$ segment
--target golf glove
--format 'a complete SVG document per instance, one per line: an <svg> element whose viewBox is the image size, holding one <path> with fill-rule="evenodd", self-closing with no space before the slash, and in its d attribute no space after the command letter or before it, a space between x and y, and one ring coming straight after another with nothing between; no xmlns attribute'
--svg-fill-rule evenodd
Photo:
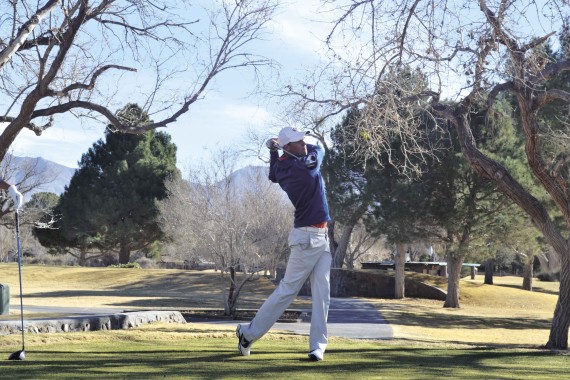
<svg viewBox="0 0 570 380"><path fill-rule="evenodd" d="M8 189L8 193L12 199L14 203L14 209L19 210L23 204L23 196L17 189L14 185L11 185Z"/></svg>
<svg viewBox="0 0 570 380"><path fill-rule="evenodd" d="M278 150L278 144L275 138L270 138L272 139L268 139L266 143L266 146L269 150L274 151Z"/></svg>

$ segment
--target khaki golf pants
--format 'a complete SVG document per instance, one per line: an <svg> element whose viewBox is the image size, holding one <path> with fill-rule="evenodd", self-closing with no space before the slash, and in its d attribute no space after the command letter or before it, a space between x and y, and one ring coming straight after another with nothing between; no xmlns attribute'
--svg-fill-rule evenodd
<svg viewBox="0 0 570 380"><path fill-rule="evenodd" d="M310 278L312 298L312 311L309 344L309 352L319 348L324 352L328 343L327 320L330 301L330 268L332 260L326 228L302 227L293 229L289 235L289 244L291 252L287 265L285 274L278 287L263 304L250 324L241 328L246 339L253 342L262 337L274 324L296 297L306 280Z"/></svg>

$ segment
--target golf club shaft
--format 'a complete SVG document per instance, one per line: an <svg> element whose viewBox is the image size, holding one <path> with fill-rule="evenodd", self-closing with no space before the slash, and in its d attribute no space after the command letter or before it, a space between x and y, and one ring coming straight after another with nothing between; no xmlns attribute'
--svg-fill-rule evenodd
<svg viewBox="0 0 570 380"><path fill-rule="evenodd" d="M293 157L297 159L300 159L300 157L294 154L284 148L285 147L280 146L276 141L274 145L277 147L277 148L282 150Z"/></svg>
<svg viewBox="0 0 570 380"><path fill-rule="evenodd" d="M17 209L15 214L16 224L16 236L17 246L18 262L19 276L20 298L20 306L21 318L22 340L22 350L26 349L25 348L24 331L24 314L23 310L22 281L22 263L20 246L19 227L19 212Z"/></svg>

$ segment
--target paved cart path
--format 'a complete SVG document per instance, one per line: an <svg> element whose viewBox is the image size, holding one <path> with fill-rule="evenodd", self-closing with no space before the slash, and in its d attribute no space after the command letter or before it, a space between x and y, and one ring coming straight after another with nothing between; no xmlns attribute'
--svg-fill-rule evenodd
<svg viewBox="0 0 570 380"><path fill-rule="evenodd" d="M393 338L393 332L391 327L374 306L362 300L354 298L332 298L329 313L328 324L329 336L366 339L382 339L387 340ZM124 308L90 308L39 306L24 306L24 314L26 318L26 312L61 314L61 319L97 317L105 318L123 312ZM273 330L285 330L300 334L309 335L310 323L308 319L300 322L279 322L274 325ZM20 325L19 316L14 316L15 320L4 320L0 322L0 327L9 325L13 327L14 332L18 331ZM216 320L197 320L196 322L235 326L240 321ZM38 323L45 321L57 322L60 318L56 317L42 319L25 319L29 322Z"/></svg>
<svg viewBox="0 0 570 380"><path fill-rule="evenodd" d="M362 300L354 298L331 298L331 303L329 311L328 326L329 336L364 339L379 339L386 340L393 339L393 331L391 327L374 306ZM284 330L306 335L309 335L310 321L304 321L302 322L290 322L276 323L271 330ZM232 321L209 321L205 323L211 323L229 325L235 325L240 322Z"/></svg>

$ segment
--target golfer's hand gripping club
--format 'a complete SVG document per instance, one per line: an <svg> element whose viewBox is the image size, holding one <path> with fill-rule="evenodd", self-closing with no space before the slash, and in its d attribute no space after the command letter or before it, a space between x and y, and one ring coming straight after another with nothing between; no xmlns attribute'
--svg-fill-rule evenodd
<svg viewBox="0 0 570 380"><path fill-rule="evenodd" d="M266 141L266 147L271 151L275 151L281 148L278 143L276 138L271 138Z"/></svg>
<svg viewBox="0 0 570 380"><path fill-rule="evenodd" d="M20 209L23 204L23 195L17 190L16 186L12 185L7 189L8 194L12 200L14 209L17 211ZM3 204L2 210L3 212L7 210L11 202L7 201Z"/></svg>
<svg viewBox="0 0 570 380"><path fill-rule="evenodd" d="M8 189L8 192L13 201L15 210L17 211L22 207L23 203L23 196L17 189L15 185L11 185Z"/></svg>

